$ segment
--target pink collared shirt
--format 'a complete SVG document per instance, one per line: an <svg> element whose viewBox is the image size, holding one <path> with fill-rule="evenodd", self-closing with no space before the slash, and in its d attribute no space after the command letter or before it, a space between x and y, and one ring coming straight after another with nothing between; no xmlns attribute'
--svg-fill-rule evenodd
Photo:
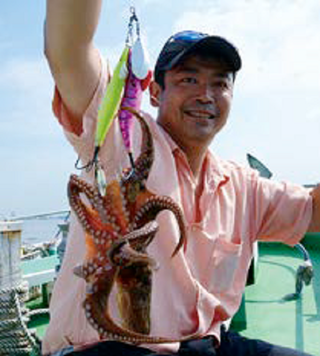
<svg viewBox="0 0 320 356"><path fill-rule="evenodd" d="M172 140L150 116L145 115L152 132L155 146L155 158L147 184L148 189L158 194L171 196L183 209L187 226L187 246L172 259L171 255L178 241L179 229L171 212L164 212L159 215L160 230L147 251L159 262L159 269L154 272L151 311L151 335L173 338L179 338L195 333L204 336L212 333L218 338L221 323L232 317L239 307L253 250L255 240L280 241L294 246L301 238L309 225L312 212L312 202L308 190L296 185L275 182L260 178L257 172L220 159L209 152L203 164L200 184L202 188L196 196L196 183L184 154ZM72 269L83 261L85 253L84 233L76 218L72 215L67 249L62 267L55 285L50 306L51 319L43 343L43 354L52 353L71 344L77 346L98 340L98 334L87 322L82 306L85 295L85 282L73 274ZM94 136L98 107L106 87L108 79L107 68L103 63L100 81L91 102L84 115L82 128L72 129L67 112L57 92L54 101L54 111L65 130L66 136L85 164L92 156ZM102 163L107 169L107 175L115 177L120 169L129 165L116 121L107 137L101 152ZM165 352L176 351L179 345L175 344L150 345L146 347ZM140 130L136 124L134 135L134 152L138 152L140 145ZM111 309L116 309L113 298ZM86 176L89 181L93 176Z"/></svg>

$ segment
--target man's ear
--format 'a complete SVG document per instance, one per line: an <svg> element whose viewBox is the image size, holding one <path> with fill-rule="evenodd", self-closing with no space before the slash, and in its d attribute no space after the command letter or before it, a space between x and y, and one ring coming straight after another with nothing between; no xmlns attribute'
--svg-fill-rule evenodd
<svg viewBox="0 0 320 356"><path fill-rule="evenodd" d="M162 90L159 84L154 81L152 81L149 86L150 102L150 104L154 107L159 107L160 101L160 95Z"/></svg>

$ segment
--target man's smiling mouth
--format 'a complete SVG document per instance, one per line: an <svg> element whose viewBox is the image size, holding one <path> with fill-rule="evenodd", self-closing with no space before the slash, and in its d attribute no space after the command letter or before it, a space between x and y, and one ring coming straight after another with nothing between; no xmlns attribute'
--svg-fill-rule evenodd
<svg viewBox="0 0 320 356"><path fill-rule="evenodd" d="M198 119L204 119L209 120L214 119L216 118L216 114L209 112L205 111L193 110L185 110L184 113L191 117Z"/></svg>

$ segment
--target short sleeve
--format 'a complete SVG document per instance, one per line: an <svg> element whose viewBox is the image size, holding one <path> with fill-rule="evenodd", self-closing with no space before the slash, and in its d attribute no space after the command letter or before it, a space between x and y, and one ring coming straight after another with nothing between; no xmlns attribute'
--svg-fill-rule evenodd
<svg viewBox="0 0 320 356"><path fill-rule="evenodd" d="M286 182L277 182L261 178L256 178L256 187L254 196L255 202L255 212L258 230L257 235L259 240L270 241L280 241L290 245L294 245L299 242L306 232L312 217L312 198L309 190L301 186Z"/></svg>

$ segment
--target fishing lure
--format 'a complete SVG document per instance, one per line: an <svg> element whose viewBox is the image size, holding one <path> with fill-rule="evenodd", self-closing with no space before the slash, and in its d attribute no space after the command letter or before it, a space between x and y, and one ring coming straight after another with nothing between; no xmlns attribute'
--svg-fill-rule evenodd
<svg viewBox="0 0 320 356"><path fill-rule="evenodd" d="M131 134L134 117L132 110L127 110L130 108L136 111L140 110L143 92L148 86L150 82L152 74L151 70L148 69L145 53L140 38L138 38L130 51L128 58L128 75L126 81L123 97L120 106L118 117L123 140L133 170L135 168L131 144Z"/></svg>
<svg viewBox="0 0 320 356"><path fill-rule="evenodd" d="M133 7L130 8L131 16L129 21L127 37L125 47L117 64L114 71L101 104L99 108L95 138L95 144L93 157L91 161L80 169L86 168L89 172L94 166L95 179L99 192L103 197L105 195L107 183L104 171L99 160L99 152L112 123L115 118L118 114L121 131L125 147L128 153L130 162L134 171L134 161L131 149L131 139L130 137L132 128L133 114L125 108L129 108L139 112L142 96L142 91L147 88L151 78L151 71L149 71L147 58L141 42L140 35L139 22ZM134 22L136 25L136 39L134 42L133 27Z"/></svg>
<svg viewBox="0 0 320 356"><path fill-rule="evenodd" d="M111 80L107 87L107 89L98 112L98 119L95 140L94 156L88 167L89 171L93 165L95 169L95 178L99 192L103 197L105 195L107 183L105 175L98 158L99 151L116 114L121 100L121 95L123 91L127 75L128 75L127 64L129 52L129 46L126 45L123 51L119 61L115 69Z"/></svg>
<svg viewBox="0 0 320 356"><path fill-rule="evenodd" d="M123 51L119 61L114 71L113 75L109 84L108 84L106 92L99 109L98 116L98 120L95 139L95 150L99 150L103 142L114 118L120 102L121 97L128 73L127 64L129 52L129 48L127 44Z"/></svg>

